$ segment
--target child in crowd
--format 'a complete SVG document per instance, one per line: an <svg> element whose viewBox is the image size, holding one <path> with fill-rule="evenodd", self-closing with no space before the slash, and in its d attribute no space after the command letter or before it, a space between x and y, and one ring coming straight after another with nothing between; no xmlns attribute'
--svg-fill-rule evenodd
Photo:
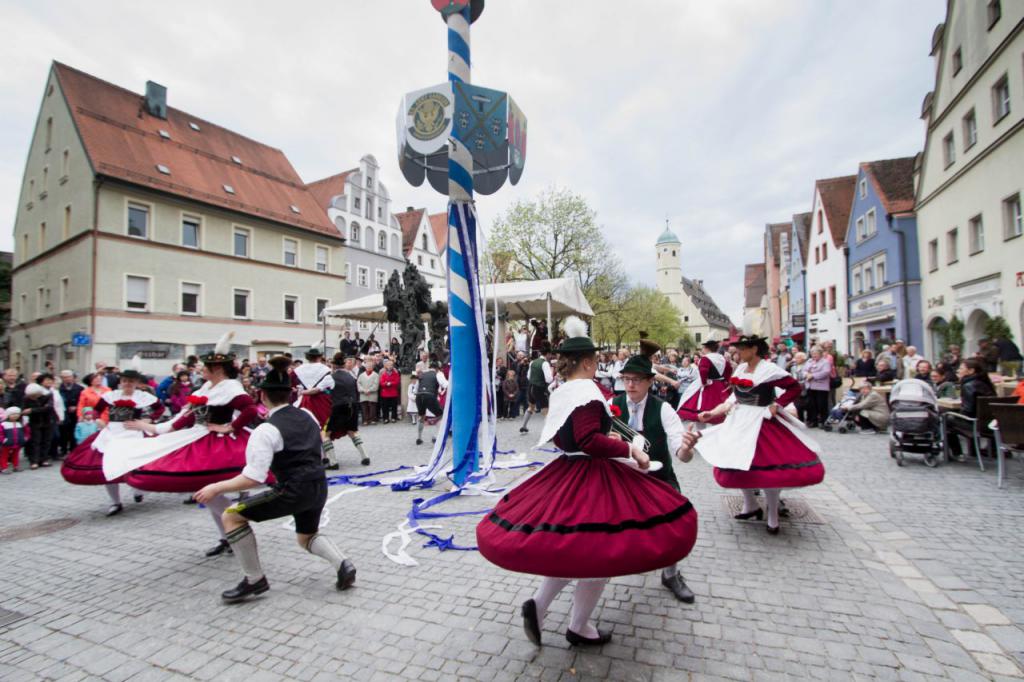
<svg viewBox="0 0 1024 682"><path fill-rule="evenodd" d="M498 418L503 418L514 419L518 417L518 412L516 402L519 390L516 374L516 370L508 370L505 379L501 383L499 389L504 395L505 399L504 404L505 410L505 414L500 414Z"/></svg>
<svg viewBox="0 0 1024 682"><path fill-rule="evenodd" d="M0 437L0 474L7 474L8 461L10 463L12 472L17 472L21 470L19 466L19 458L21 450L29 442L30 434L29 427L23 424L20 408L13 406L4 411L0 408L0 413L4 413L0 425L2 432L2 437Z"/></svg>
<svg viewBox="0 0 1024 682"><path fill-rule="evenodd" d="M81 416L80 420L76 425L74 434L76 444L80 444L90 436L99 430L99 425L97 421L94 409L90 407L84 407L81 411Z"/></svg>
<svg viewBox="0 0 1024 682"><path fill-rule="evenodd" d="M412 425L416 425L418 420L418 409L416 406L416 395L418 387L418 380L416 371L410 374L411 379L407 393L407 406L406 411L410 418Z"/></svg>

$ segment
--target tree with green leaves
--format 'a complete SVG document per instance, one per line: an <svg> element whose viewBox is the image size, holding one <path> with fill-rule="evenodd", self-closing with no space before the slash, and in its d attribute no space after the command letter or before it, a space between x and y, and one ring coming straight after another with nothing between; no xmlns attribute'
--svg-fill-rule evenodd
<svg viewBox="0 0 1024 682"><path fill-rule="evenodd" d="M1009 325L1003 316L996 316L987 320L984 326L984 332L986 337L993 340L1000 339L1013 340L1013 335Z"/></svg>
<svg viewBox="0 0 1024 682"><path fill-rule="evenodd" d="M640 331L647 332L650 339L665 348L692 345L693 341L680 319L679 312L665 295L650 287L636 286L623 291L607 302L602 315L595 315L593 322L593 332L597 341L617 348L638 342Z"/></svg>

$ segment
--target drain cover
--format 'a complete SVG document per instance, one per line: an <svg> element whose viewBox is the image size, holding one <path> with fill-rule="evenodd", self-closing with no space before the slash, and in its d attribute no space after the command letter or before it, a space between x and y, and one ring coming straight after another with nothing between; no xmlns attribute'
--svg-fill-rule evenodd
<svg viewBox="0 0 1024 682"><path fill-rule="evenodd" d="M0 608L0 628L5 628L10 626L17 622L27 618L25 615L12 611L7 610Z"/></svg>
<svg viewBox="0 0 1024 682"><path fill-rule="evenodd" d="M0 541L9 541L32 538L60 531L76 525L79 521L73 518L57 518L15 526L0 528Z"/></svg>
<svg viewBox="0 0 1024 682"><path fill-rule="evenodd" d="M826 524L825 520L812 509L807 501L800 498L791 497L783 494L782 500L784 504L784 509L788 510L788 516L782 517L788 522L797 522L815 524ZM720 497L724 511L733 516L742 511L743 501L742 496L724 495ZM764 507L763 498L759 498L760 505Z"/></svg>

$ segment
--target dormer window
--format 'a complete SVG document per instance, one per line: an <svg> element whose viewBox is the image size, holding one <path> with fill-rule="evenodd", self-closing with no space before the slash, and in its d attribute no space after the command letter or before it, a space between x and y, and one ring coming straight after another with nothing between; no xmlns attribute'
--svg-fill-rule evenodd
<svg viewBox="0 0 1024 682"><path fill-rule="evenodd" d="M221 186L223 187L223 188L226 193L234 195L236 193L235 192L234 188L230 185L225 184Z"/></svg>
<svg viewBox="0 0 1024 682"><path fill-rule="evenodd" d="M160 137L164 139L170 139L171 137L170 133L166 130L160 128L159 133Z"/></svg>
<svg viewBox="0 0 1024 682"><path fill-rule="evenodd" d="M190 121L189 123L189 127L194 131L199 132L201 129L199 125L197 123Z"/></svg>
<svg viewBox="0 0 1024 682"><path fill-rule="evenodd" d="M291 206L290 204L290 209L293 213L298 214L300 214L300 210L298 206L297 206L293 204Z"/></svg>
<svg viewBox="0 0 1024 682"><path fill-rule="evenodd" d="M159 172L166 175L170 175L171 172L168 166L161 164L156 164L156 167Z"/></svg>
<svg viewBox="0 0 1024 682"><path fill-rule="evenodd" d="M231 158L232 162L238 165L241 165L242 163L241 159L237 156L232 154Z"/></svg>

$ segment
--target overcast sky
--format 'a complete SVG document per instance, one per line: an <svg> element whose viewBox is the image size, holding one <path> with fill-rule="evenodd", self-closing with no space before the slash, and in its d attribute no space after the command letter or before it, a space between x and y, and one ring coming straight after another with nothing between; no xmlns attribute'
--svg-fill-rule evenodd
<svg viewBox="0 0 1024 682"><path fill-rule="evenodd" d="M523 180L477 202L484 227L513 200L532 197L548 185L565 186L587 197L608 237L636 282L654 283L654 243L667 217L682 241L683 274L700 279L737 326L741 324L743 264L761 260L764 223L788 220L793 213L810 210L814 179L856 173L858 162L914 154L924 145L919 103L934 84L929 38L945 12L945 0L560 0L490 0L472 35L474 83L509 91L529 118L528 158ZM398 211L411 204L442 211L445 201L429 189L408 187L397 168L393 123L401 94L446 80L446 30L428 0L206 1L149 2L0 0L0 209L0 248L9 250L25 158L50 62L55 59L141 93L148 78L167 85L169 104L284 150L303 179L310 181L352 167L368 151L377 157Z"/></svg>

